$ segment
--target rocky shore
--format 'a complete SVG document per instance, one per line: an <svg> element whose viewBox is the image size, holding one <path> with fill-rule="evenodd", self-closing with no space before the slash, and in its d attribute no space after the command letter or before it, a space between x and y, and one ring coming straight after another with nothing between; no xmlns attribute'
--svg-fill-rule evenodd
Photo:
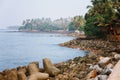
<svg viewBox="0 0 120 80"><path fill-rule="evenodd" d="M118 62L120 59L120 43L118 42L111 42L106 40L94 39L78 38L74 40L72 40L70 41L59 45L64 46L66 46L72 48L74 48L87 51L88 52L89 52L86 56L82 57L77 57L73 59L68 61L64 64L64 66L63 64L61 69L63 70L62 72L64 73L61 75L66 77L67 78L62 80L119 80L120 78L120 77L117 77L120 76L119 68L115 71L114 72L114 67L117 63L118 66L120 66L120 61L118 64ZM119 75L117 76L115 77L114 75ZM114 73L114 74L112 73L113 71Z"/></svg>
<svg viewBox="0 0 120 80"><path fill-rule="evenodd" d="M95 39L78 38L68 42L60 44L62 46L71 47L69 48L74 48L78 49L83 50L87 53L86 56L82 57L79 56L73 59L71 59L65 62L58 63L53 65L51 61L48 59L47 58L43 59L43 68L40 68L38 62L33 62L29 64L26 66L19 67L9 70L5 70L2 72L0 72L0 80L118 80L120 79L119 75L120 73L119 69L120 65L120 43L118 42L112 42L104 40L96 39Z"/></svg>

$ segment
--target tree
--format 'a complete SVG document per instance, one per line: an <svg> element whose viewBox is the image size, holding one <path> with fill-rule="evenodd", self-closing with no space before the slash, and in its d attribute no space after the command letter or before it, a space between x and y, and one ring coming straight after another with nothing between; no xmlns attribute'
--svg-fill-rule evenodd
<svg viewBox="0 0 120 80"><path fill-rule="evenodd" d="M81 28L79 27L83 27L85 23L85 19L81 16L75 16L73 22L73 23L75 26L76 31L77 30Z"/></svg>
<svg viewBox="0 0 120 80"><path fill-rule="evenodd" d="M68 26L69 31L74 31L75 30L75 26L73 22L71 22Z"/></svg>
<svg viewBox="0 0 120 80"><path fill-rule="evenodd" d="M59 30L65 30L66 29L68 25L71 21L72 18L64 18L58 19L54 21L50 21L52 20L49 18L40 18L42 19L36 18L38 19L29 19L23 20L23 24L22 22L23 26L22 26L18 29L22 31L23 30L27 31L28 30L33 30L42 31L46 31ZM56 21L56 25L55 23Z"/></svg>
<svg viewBox="0 0 120 80"><path fill-rule="evenodd" d="M99 36L104 33L105 35L102 36L105 37L106 34L107 36L107 29L112 26L113 27L116 23L117 20L118 22L120 18L117 16L119 16L118 1L116 0L91 0L92 4L92 6L88 6L89 10L86 14L85 17L86 21L85 32L88 36L91 35L95 36ZM92 28L90 33L90 31L88 31L88 29L95 27L94 28L94 32ZM100 33L100 35L97 34Z"/></svg>

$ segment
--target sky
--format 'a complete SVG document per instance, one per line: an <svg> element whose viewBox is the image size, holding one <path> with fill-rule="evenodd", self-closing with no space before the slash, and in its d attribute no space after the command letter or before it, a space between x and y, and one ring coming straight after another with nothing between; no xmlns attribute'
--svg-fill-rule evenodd
<svg viewBox="0 0 120 80"><path fill-rule="evenodd" d="M21 25L23 20L29 19L42 18L42 17L47 18L51 18L52 20L57 19L62 17L65 18L69 17L73 17L77 15L81 15L85 16L84 15L87 11L87 5L91 5L90 0L0 0L0 28L5 28L9 26L12 26Z"/></svg>

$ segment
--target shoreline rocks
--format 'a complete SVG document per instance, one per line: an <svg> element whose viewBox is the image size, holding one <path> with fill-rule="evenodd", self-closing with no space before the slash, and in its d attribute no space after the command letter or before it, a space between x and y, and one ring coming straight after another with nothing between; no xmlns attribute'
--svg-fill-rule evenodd
<svg viewBox="0 0 120 80"><path fill-rule="evenodd" d="M90 40L80 39L78 38L62 44L59 45L64 46L66 46L67 47L85 50L89 53L82 57L79 56L69 60L65 62L58 63L53 65L51 61L47 58L43 59L43 61L44 69L40 69L38 62L34 62L30 63L26 68L26 66L22 67L19 67L15 69L8 70L4 70L4 71L0 73L0 80L43 80L41 79L46 80L113 80L112 76L117 74L115 73L118 68L115 67L120 65L118 62L120 60L120 56L119 51L120 51L120 47L117 46L120 45L120 43L116 43L103 40L96 40L98 39ZM9 79L9 76L11 76L11 79ZM17 73L17 77L16 75Z"/></svg>
<svg viewBox="0 0 120 80"><path fill-rule="evenodd" d="M87 69L84 72L83 69L79 71L84 73L86 74L82 74L79 79L79 77L76 77L80 80L107 80L110 74L112 73L113 69L113 68L120 59L120 57L119 53L120 47L117 46L120 45L120 43L112 42L104 40L94 39L89 39L91 40L78 38L73 40L72 40L68 42L60 44L61 46L65 46L70 48L74 48L78 49L79 48L81 50L86 50L90 52L85 56L80 58L79 61L75 61L78 62L79 62L83 59L85 58L86 60L82 61L86 64L89 64L85 66L83 64L81 65ZM87 60L88 58L89 60L88 62ZM75 73L73 74L77 74L79 73ZM76 67L75 65L74 69ZM70 70L69 68L68 70ZM72 72L71 70L70 72ZM73 60L74 62L74 59ZM89 62L90 61L92 62ZM87 67L88 66L90 67Z"/></svg>

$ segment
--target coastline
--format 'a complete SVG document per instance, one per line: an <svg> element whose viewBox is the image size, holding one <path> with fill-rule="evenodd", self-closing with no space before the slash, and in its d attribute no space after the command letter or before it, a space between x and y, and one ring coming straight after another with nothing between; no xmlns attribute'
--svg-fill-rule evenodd
<svg viewBox="0 0 120 80"><path fill-rule="evenodd" d="M111 74L114 67L120 59L120 53L119 55L120 49L120 44L117 42L112 42L100 39L88 39L82 38L79 38L72 40L68 42L60 44L62 46L66 46L66 47L78 49L87 51L90 53L83 57L77 57L72 60L73 64L69 64L71 65L75 65L74 68L70 69L68 69L69 71L69 73L74 73L77 79L76 80L95 80L93 79L98 80L98 79L102 80L107 80L108 79L110 74ZM79 67L78 68L76 71L80 71L79 72L75 72L75 73L71 71L73 70L80 64L78 64L79 63L80 63L83 69L79 70ZM67 76L71 76L70 74L67 74ZM79 77L77 76L76 76L78 73ZM73 80L75 79L72 79L73 77L70 79ZM81 60L83 61L81 64ZM68 63L72 63L70 62L68 61ZM78 59L78 61L75 60ZM77 64L74 63L76 63L77 61ZM104 79L103 78L104 76Z"/></svg>
<svg viewBox="0 0 120 80"><path fill-rule="evenodd" d="M85 56L81 57L79 56L74 58L67 61L54 64L54 66L60 70L60 73L54 76L50 76L49 79L45 79L48 80L93 80L97 78L99 78L102 80L107 80L107 79L111 73L113 68L120 59L120 53L119 55L120 49L120 44L116 43L117 42L112 42L104 40L96 39L91 39L83 38L86 36L78 38L77 38L73 40L60 44L60 46L62 46L72 48L83 50L89 53ZM21 69L25 68L25 70L27 70L26 67L28 66L22 66L9 70L7 69L1 72L0 71L0 80L2 79L1 77L2 77L8 76L8 72L9 73L14 70L17 71L19 70L17 69ZM44 68L39 68L39 72L43 72L44 74ZM28 72L27 72L25 74L28 78ZM101 79L103 77L105 77L105 79ZM5 79L3 79L3 80L7 80ZM14 73L17 74L19 73Z"/></svg>

